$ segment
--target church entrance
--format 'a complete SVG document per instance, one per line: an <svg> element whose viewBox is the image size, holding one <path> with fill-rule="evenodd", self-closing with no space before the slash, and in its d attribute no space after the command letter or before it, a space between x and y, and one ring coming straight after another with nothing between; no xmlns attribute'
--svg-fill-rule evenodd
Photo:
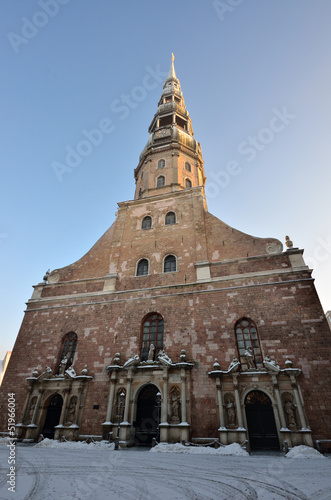
<svg viewBox="0 0 331 500"><path fill-rule="evenodd" d="M63 398L59 394L55 394L51 399L49 403L42 433L45 438L53 439L55 432L55 427L59 424L63 403Z"/></svg>
<svg viewBox="0 0 331 500"><path fill-rule="evenodd" d="M264 393L257 390L251 392L246 396L245 403L246 416L249 436L250 445L252 450L279 450L280 446L277 431L271 399Z"/></svg>
<svg viewBox="0 0 331 500"><path fill-rule="evenodd" d="M142 446L151 446L153 438L159 439L160 408L157 396L159 389L154 385L151 384L144 387L140 392L138 397L137 406L135 439L136 443Z"/></svg>

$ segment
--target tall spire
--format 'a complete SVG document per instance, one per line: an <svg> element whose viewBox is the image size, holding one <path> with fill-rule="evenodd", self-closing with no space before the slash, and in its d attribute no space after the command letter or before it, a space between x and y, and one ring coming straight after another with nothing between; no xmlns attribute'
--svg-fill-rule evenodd
<svg viewBox="0 0 331 500"><path fill-rule="evenodd" d="M170 70L164 84L157 110L148 129L150 135L147 143L140 156L138 165L135 171L136 187L135 198L154 196L166 192L170 192L199 187L203 190L206 180L203 167L203 162L200 144L195 140L190 116L186 108L180 84L174 68L174 54L172 54Z"/></svg>
<svg viewBox="0 0 331 500"><path fill-rule="evenodd" d="M172 52L171 63L171 64L167 79L167 80L172 79L177 79L174 66L174 61L175 57L173 53Z"/></svg>

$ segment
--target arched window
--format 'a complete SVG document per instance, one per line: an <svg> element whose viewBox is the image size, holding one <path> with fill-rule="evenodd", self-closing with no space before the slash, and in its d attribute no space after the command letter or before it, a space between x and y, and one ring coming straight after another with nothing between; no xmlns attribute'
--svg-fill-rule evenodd
<svg viewBox="0 0 331 500"><path fill-rule="evenodd" d="M185 170L191 172L191 167L190 163L186 162L185 163Z"/></svg>
<svg viewBox="0 0 331 500"><path fill-rule="evenodd" d="M190 179L185 179L185 186L186 188L190 188L192 187L192 183Z"/></svg>
<svg viewBox="0 0 331 500"><path fill-rule="evenodd" d="M163 319L161 315L157 313L149 313L144 319L142 325L142 341L141 358L143 362L149 359L154 361L158 352L163 349L163 337L164 323Z"/></svg>
<svg viewBox="0 0 331 500"><path fill-rule="evenodd" d="M165 220L165 224L168 225L175 224L176 222L176 217L174 212L168 212L166 215Z"/></svg>
<svg viewBox="0 0 331 500"><path fill-rule="evenodd" d="M254 366L258 368L263 366L262 359L261 351L257 329L255 323L251 319L247 318L243 318L238 320L235 326L235 330L238 348L239 356L242 363L247 366L243 368L249 369ZM250 354L252 357L251 359Z"/></svg>
<svg viewBox="0 0 331 500"><path fill-rule="evenodd" d="M137 267L137 271L136 275L139 276L148 275L149 265L149 263L147 259L141 259L138 263Z"/></svg>
<svg viewBox="0 0 331 500"><path fill-rule="evenodd" d="M61 370L62 374L66 370L73 364L74 356L76 349L78 339L76 334L74 332L70 332L65 335L63 339L63 343L62 348L58 370L58 374Z"/></svg>
<svg viewBox="0 0 331 500"><path fill-rule="evenodd" d="M159 176L157 179L157 187L163 187L165 184L165 177L163 176Z"/></svg>
<svg viewBox="0 0 331 500"><path fill-rule="evenodd" d="M157 168L159 169L160 168L164 168L165 166L165 161L164 159L160 159L158 162Z"/></svg>
<svg viewBox="0 0 331 500"><path fill-rule="evenodd" d="M168 255L164 260L164 271L165 273L170 272L175 272L176 270L176 257L173 255Z"/></svg>
<svg viewBox="0 0 331 500"><path fill-rule="evenodd" d="M147 229L151 228L152 224L152 218L149 216L145 216L142 221L142 229Z"/></svg>

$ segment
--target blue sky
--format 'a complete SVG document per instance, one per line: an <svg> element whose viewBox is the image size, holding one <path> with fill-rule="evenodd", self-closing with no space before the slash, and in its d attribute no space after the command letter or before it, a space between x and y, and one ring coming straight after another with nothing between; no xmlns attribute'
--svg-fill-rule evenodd
<svg viewBox="0 0 331 500"><path fill-rule="evenodd" d="M197 140L201 143L205 163L209 211L237 229L261 237L277 237L283 242L288 233L296 246L306 249L304 255L310 265L324 310L331 309L330 146L331 114L330 90L331 86L331 2L327 0L230 0L219 1L197 0L85 1L69 0L2 0L0 8L0 51L3 71L1 81L1 207L0 240L1 270L0 359L12 348L22 320L26 301L31 297L33 285L41 281L46 270L62 267L79 259L113 223L118 201L131 200L134 194L133 171L148 137L147 129L156 110L164 78L170 66L171 51L175 53L175 65ZM79 149L82 154L68 169L66 158L95 128L104 131L94 136L95 145Z"/></svg>

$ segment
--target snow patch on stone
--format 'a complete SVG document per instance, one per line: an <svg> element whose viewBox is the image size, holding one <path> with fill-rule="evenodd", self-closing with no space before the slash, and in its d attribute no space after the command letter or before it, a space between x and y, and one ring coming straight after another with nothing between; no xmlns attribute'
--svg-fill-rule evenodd
<svg viewBox="0 0 331 500"><path fill-rule="evenodd" d="M238 443L234 443L217 449L209 447L193 446L185 446L179 443L171 444L165 443L161 443L150 449L150 452L180 453L183 454L204 454L217 455L240 456L249 456L248 452L243 449Z"/></svg>
<svg viewBox="0 0 331 500"><path fill-rule="evenodd" d="M300 445L293 448L286 454L286 458L327 458L315 449L304 445Z"/></svg>

